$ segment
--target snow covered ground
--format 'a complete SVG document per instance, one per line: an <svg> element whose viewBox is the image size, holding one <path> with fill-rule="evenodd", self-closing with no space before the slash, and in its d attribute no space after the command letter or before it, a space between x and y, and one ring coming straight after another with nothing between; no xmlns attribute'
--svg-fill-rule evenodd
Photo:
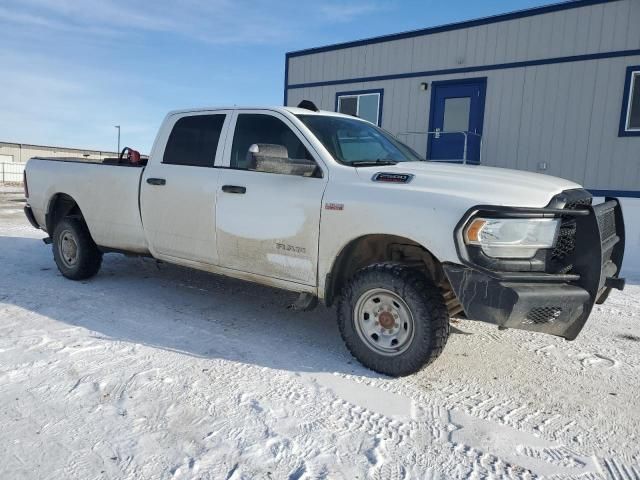
<svg viewBox="0 0 640 480"><path fill-rule="evenodd" d="M392 380L362 368L351 358L340 340L332 309L297 314L286 308L293 299L291 294L145 260L107 255L100 275L87 282L70 282L58 274L49 249L22 216L20 195L1 188L0 192L0 479L186 478L245 479L340 479L533 478L537 477L627 480L640 478L640 277L623 292L613 292L608 303L597 308L579 338L574 342L518 331L503 331L472 321L458 321L443 355L431 366L414 376Z"/></svg>

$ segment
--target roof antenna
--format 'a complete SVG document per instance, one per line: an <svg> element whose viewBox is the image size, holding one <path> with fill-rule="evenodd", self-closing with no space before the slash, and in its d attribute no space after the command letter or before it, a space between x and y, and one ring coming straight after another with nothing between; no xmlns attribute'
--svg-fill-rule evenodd
<svg viewBox="0 0 640 480"><path fill-rule="evenodd" d="M312 101L308 100L303 100L298 104L298 108L300 108L310 110L315 112L319 112L320 111L317 107Z"/></svg>

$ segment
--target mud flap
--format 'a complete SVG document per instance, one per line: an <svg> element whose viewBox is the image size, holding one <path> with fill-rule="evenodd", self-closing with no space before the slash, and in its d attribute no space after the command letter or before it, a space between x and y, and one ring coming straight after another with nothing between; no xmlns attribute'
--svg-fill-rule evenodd
<svg viewBox="0 0 640 480"><path fill-rule="evenodd" d="M32 210L30 206L29 205L25 205L23 210L27 219L32 226L37 229L40 229L40 227L36 220Z"/></svg>

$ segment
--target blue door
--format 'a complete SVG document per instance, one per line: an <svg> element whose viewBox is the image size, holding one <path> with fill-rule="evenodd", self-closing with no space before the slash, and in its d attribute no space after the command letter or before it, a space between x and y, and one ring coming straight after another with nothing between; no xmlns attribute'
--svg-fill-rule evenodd
<svg viewBox="0 0 640 480"><path fill-rule="evenodd" d="M466 158L466 162L478 164L480 160L480 155L486 87L486 78L479 79L467 79L450 81L432 82L432 88L429 130L427 146L427 159L440 161L461 162Z"/></svg>

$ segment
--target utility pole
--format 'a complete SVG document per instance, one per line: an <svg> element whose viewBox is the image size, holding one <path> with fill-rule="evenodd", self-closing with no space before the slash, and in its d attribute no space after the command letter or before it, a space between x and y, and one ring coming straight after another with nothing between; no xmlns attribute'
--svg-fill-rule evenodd
<svg viewBox="0 0 640 480"><path fill-rule="evenodd" d="M117 126L113 126L118 130L117 137L117 152L119 155L120 151L120 132L121 128L120 125L115 125Z"/></svg>

